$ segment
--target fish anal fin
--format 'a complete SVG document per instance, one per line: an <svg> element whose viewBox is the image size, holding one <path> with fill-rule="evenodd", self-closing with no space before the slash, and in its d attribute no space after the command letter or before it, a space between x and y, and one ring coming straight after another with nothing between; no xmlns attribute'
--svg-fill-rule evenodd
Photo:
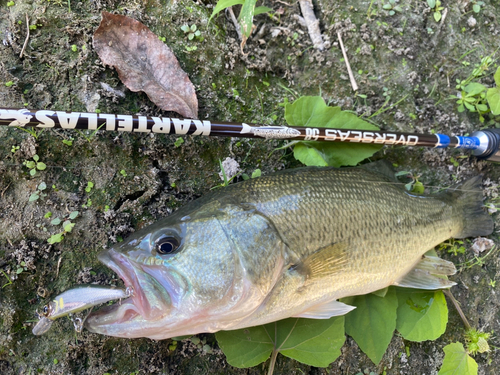
<svg viewBox="0 0 500 375"><path fill-rule="evenodd" d="M388 291L388 288L390 287L385 287L385 288L377 290L371 293L379 297L384 298Z"/></svg>
<svg viewBox="0 0 500 375"><path fill-rule="evenodd" d="M448 288L457 284L445 278L448 275L452 275L457 272L454 264L438 257L430 256L423 256L422 260L407 274L402 278L393 284L394 285L402 287L432 290L437 289Z"/></svg>
<svg viewBox="0 0 500 375"><path fill-rule="evenodd" d="M344 315L355 308L355 306L351 306L335 300L315 305L300 313L293 316L295 317L314 319L328 319L334 316Z"/></svg>

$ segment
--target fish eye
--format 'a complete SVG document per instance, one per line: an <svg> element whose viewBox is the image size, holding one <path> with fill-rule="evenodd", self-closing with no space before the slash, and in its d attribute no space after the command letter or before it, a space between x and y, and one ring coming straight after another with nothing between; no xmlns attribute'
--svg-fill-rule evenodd
<svg viewBox="0 0 500 375"><path fill-rule="evenodd" d="M177 250L180 245L179 240L176 238L172 236L161 236L155 243L155 248L158 254L164 255L171 254Z"/></svg>

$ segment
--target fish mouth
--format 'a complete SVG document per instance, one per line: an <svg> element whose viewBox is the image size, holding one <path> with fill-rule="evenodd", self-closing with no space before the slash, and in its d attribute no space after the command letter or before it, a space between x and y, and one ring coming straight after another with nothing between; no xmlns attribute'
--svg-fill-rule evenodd
<svg viewBox="0 0 500 375"><path fill-rule="evenodd" d="M113 249L98 254L98 259L117 274L123 281L126 287L133 290L132 295L128 298L112 305L104 307L90 314L85 322L85 327L92 332L119 337L144 337L145 331L156 322L161 321L165 316L170 314L172 307L172 300L178 301L180 287L173 276L156 278L169 273L161 269L162 265L148 265L134 261Z"/></svg>

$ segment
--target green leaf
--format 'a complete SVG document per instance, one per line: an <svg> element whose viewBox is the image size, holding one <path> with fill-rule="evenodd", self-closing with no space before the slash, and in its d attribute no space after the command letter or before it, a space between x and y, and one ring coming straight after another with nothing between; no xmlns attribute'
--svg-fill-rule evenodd
<svg viewBox="0 0 500 375"><path fill-rule="evenodd" d="M60 232L62 233L55 234L50 237L47 241L50 245L51 244L57 243L62 241L64 237L63 235L64 233Z"/></svg>
<svg viewBox="0 0 500 375"><path fill-rule="evenodd" d="M34 161L27 161L25 162L26 168L27 166L30 170L31 169L35 168L36 165Z"/></svg>
<svg viewBox="0 0 500 375"><path fill-rule="evenodd" d="M260 7L256 7L254 11L254 16L258 16L257 15L273 11L273 9L265 6L258 6Z"/></svg>
<svg viewBox="0 0 500 375"><path fill-rule="evenodd" d="M434 18L436 22L439 22L440 21L442 16L440 12L439 11L435 11L437 12L434 12Z"/></svg>
<svg viewBox="0 0 500 375"><path fill-rule="evenodd" d="M39 170L45 170L46 168L46 164L42 162L37 162L36 167Z"/></svg>
<svg viewBox="0 0 500 375"><path fill-rule="evenodd" d="M31 202L35 201L39 199L39 195L36 191L35 193L32 193L29 198L29 202Z"/></svg>
<svg viewBox="0 0 500 375"><path fill-rule="evenodd" d="M38 190L42 191L46 189L47 187L46 183L45 182L41 182L38 187Z"/></svg>
<svg viewBox="0 0 500 375"><path fill-rule="evenodd" d="M34 159L36 163L39 159L39 157L36 153L33 157L33 161Z"/></svg>
<svg viewBox="0 0 500 375"><path fill-rule="evenodd" d="M314 319L292 318L260 326L231 331L221 331L216 333L216 337L229 363L233 366L241 368L252 367L267 360L273 351L280 352L286 356L315 367L326 367L340 355L340 349L345 341L344 328L344 316L327 319Z"/></svg>
<svg viewBox="0 0 500 375"><path fill-rule="evenodd" d="M254 13L255 10L256 0L246 0L243 4L238 18L239 20L242 35L244 42L250 35L252 30Z"/></svg>
<svg viewBox="0 0 500 375"><path fill-rule="evenodd" d="M464 91L468 93L468 96L473 96L477 95L486 90L486 87L483 85L479 83L474 82L469 84L464 88Z"/></svg>
<svg viewBox="0 0 500 375"><path fill-rule="evenodd" d="M496 86L500 87L500 67L498 67L496 73L494 75L494 81L495 79Z"/></svg>
<svg viewBox="0 0 500 375"><path fill-rule="evenodd" d="M496 86L498 87L488 89L486 97L489 106L491 111L494 115L500 115L500 87ZM495 77L498 74L498 70L496 75L495 73Z"/></svg>
<svg viewBox="0 0 500 375"><path fill-rule="evenodd" d="M79 212L80 211L72 211L69 216L69 219L72 220L76 218L78 216Z"/></svg>
<svg viewBox="0 0 500 375"><path fill-rule="evenodd" d="M404 338L411 341L420 342L428 340L434 340L441 336L445 331L448 320L448 310L445 298L442 291L426 291L414 290L403 288L397 288L396 291L398 299L397 320L396 328Z"/></svg>
<svg viewBox="0 0 500 375"><path fill-rule="evenodd" d="M473 10L475 13L479 13L481 8L481 6L477 4L474 4L473 6Z"/></svg>
<svg viewBox="0 0 500 375"><path fill-rule="evenodd" d="M259 169L255 169L252 173L251 178L256 178L261 176L261 170Z"/></svg>
<svg viewBox="0 0 500 375"><path fill-rule="evenodd" d="M468 355L462 344L458 342L447 345L444 348L445 355L444 357L443 364L438 374L439 375L477 375L478 371L478 366L474 359Z"/></svg>
<svg viewBox="0 0 500 375"><path fill-rule="evenodd" d="M66 220L63 224L63 228L65 232L71 232L73 228L75 225L75 224L68 220Z"/></svg>
<svg viewBox="0 0 500 375"><path fill-rule="evenodd" d="M398 302L394 288L390 288L384 298L379 297L373 294L344 298L341 302L358 307L356 309L348 313L345 318L345 323L346 333L350 335L357 343L362 351L376 364L380 362L392 338L396 325L396 321Z"/></svg>
<svg viewBox="0 0 500 375"><path fill-rule="evenodd" d="M303 96L291 103L285 103L285 119L288 125L293 126L324 127L335 127L329 124L331 120L337 113L341 112L340 107L331 107L327 106L322 97L316 96Z"/></svg>
<svg viewBox="0 0 500 375"><path fill-rule="evenodd" d="M292 126L302 126L323 128L378 130L377 127L361 119L352 113L341 111L339 107L331 107L327 106L321 97L306 96L298 99L291 104L287 103L285 106L285 118L288 124ZM381 145L356 143L347 143L319 142L304 141L296 144L294 148L294 157L307 165L324 166L328 165L336 167L347 165L356 165L362 160L372 155L382 147Z"/></svg>
<svg viewBox="0 0 500 375"><path fill-rule="evenodd" d="M59 225L61 223L61 219L59 218L54 218L50 223L53 225Z"/></svg>
<svg viewBox="0 0 500 375"><path fill-rule="evenodd" d="M236 5L240 5L244 4L245 0L219 0L216 5L209 19L209 23L210 22L212 18L216 15L222 10L229 7Z"/></svg>
<svg viewBox="0 0 500 375"><path fill-rule="evenodd" d="M434 8L436 5L436 1L434 0L427 0L428 5L430 8Z"/></svg>
<svg viewBox="0 0 500 375"><path fill-rule="evenodd" d="M326 159L327 157L315 147L319 146L317 145L309 143L301 142L295 145L293 152L294 152L294 157L298 160L304 164L308 166L328 166Z"/></svg>
<svg viewBox="0 0 500 375"><path fill-rule="evenodd" d="M34 176L36 173L36 169L31 169L30 172L29 172L31 176Z"/></svg>

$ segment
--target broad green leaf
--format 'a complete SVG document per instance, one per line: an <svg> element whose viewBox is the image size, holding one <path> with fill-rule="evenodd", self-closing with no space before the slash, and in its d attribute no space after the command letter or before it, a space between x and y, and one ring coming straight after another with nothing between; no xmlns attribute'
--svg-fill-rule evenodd
<svg viewBox="0 0 500 375"><path fill-rule="evenodd" d="M345 318L345 323L346 333L352 337L357 343L362 351L376 364L380 362L392 338L396 325L396 321L398 302L394 288L389 288L385 297L381 298L373 294L344 298L341 302L358 307L356 309L348 313Z"/></svg>
<svg viewBox="0 0 500 375"><path fill-rule="evenodd" d="M328 166L326 159L326 155L321 152L316 148L314 144L302 142L296 145L293 150L295 158L304 164L308 166Z"/></svg>
<svg viewBox="0 0 500 375"><path fill-rule="evenodd" d="M289 126L326 127L336 127L328 124L337 113L341 112L340 107L331 107L327 106L322 97L316 96L303 96L291 103L287 103L285 106L285 119Z"/></svg>
<svg viewBox="0 0 500 375"><path fill-rule="evenodd" d="M478 366L474 359L468 355L462 344L458 342L447 345L444 348L445 355L444 357L443 364L438 374L439 375L478 375Z"/></svg>
<svg viewBox="0 0 500 375"><path fill-rule="evenodd" d="M397 321L396 328L406 340L420 342L428 340L435 340L445 332L448 319L448 310L445 298L442 291L425 291L402 288L397 288L396 292L398 298Z"/></svg>
<svg viewBox="0 0 500 375"><path fill-rule="evenodd" d="M325 104L324 100L320 97L305 96L300 98L291 104L285 105L285 118L288 124L292 126L302 126L324 128L378 130L377 127L361 119L352 113L341 111L339 107L330 107ZM296 144L294 148L294 157L309 166L325 166L327 165L337 167L348 165L355 165L364 159L371 156L383 146L374 144L319 142L304 141Z"/></svg>
<svg viewBox="0 0 500 375"><path fill-rule="evenodd" d="M209 23L210 22L212 18L216 15L222 10L231 6L244 4L245 0L219 0L216 5L209 19Z"/></svg>
<svg viewBox="0 0 500 375"><path fill-rule="evenodd" d="M440 12L439 11L435 11L437 12L434 12L434 18L436 22L439 22L440 21L442 16Z"/></svg>
<svg viewBox="0 0 500 375"><path fill-rule="evenodd" d="M273 9L265 6L258 6L260 7L256 7L254 11L254 16L265 13L273 11Z"/></svg>
<svg viewBox="0 0 500 375"><path fill-rule="evenodd" d="M498 67L496 73L494 75L494 79L497 87L500 87L500 67Z"/></svg>
<svg viewBox="0 0 500 375"><path fill-rule="evenodd" d="M486 87L483 85L479 83L474 82L469 84L464 88L464 91L468 93L468 96L473 96L477 95L486 90Z"/></svg>
<svg viewBox="0 0 500 375"><path fill-rule="evenodd" d="M488 89L487 93L486 98L490 107L491 112L495 115L500 115L500 87L496 86L498 87Z"/></svg>
<svg viewBox="0 0 500 375"><path fill-rule="evenodd" d="M47 187L46 183L45 182L41 182L38 187L38 190L42 191L46 189Z"/></svg>
<svg viewBox="0 0 500 375"><path fill-rule="evenodd" d="M436 1L434 0L427 0L428 5L430 8L434 8L436 5Z"/></svg>
<svg viewBox="0 0 500 375"><path fill-rule="evenodd" d="M46 164L42 162L37 162L36 167L39 170L45 170L46 168Z"/></svg>
<svg viewBox="0 0 500 375"><path fill-rule="evenodd" d="M245 0L240 11L239 17L238 17L242 35L244 42L250 35L252 30L253 24L253 19L255 10L256 0Z"/></svg>
<svg viewBox="0 0 500 375"><path fill-rule="evenodd" d="M345 341L344 328L344 316L327 319L314 319L292 318L260 326L231 331L221 331L215 334L221 348L226 356L228 362L233 366L241 368L252 367L267 360L273 351L280 352L284 355L315 367L326 367L340 355L340 349Z"/></svg>
<svg viewBox="0 0 500 375"><path fill-rule="evenodd" d="M69 216L69 219L72 220L76 218L78 216L79 212L80 211L72 211Z"/></svg>

